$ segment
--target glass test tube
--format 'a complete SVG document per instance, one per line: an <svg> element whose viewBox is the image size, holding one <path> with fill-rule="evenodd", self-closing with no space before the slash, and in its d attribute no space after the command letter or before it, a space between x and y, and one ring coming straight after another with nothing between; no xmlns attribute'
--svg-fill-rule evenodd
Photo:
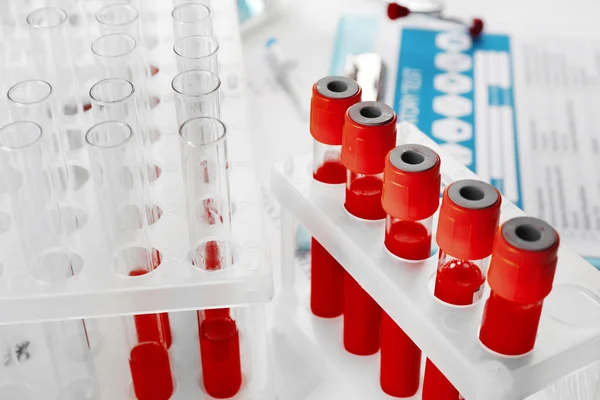
<svg viewBox="0 0 600 400"><path fill-rule="evenodd" d="M416 261L427 259L431 252L431 235L433 215L438 208L441 181L439 156L432 150L425 146L414 144L406 144L394 148L386 155L382 199L382 205L387 214L386 221L385 246L390 253L399 258ZM382 390L390 396L401 397L412 397L418 391L420 379L421 351L384 310L382 314L380 373L380 383Z"/></svg>
<svg viewBox="0 0 600 400"><path fill-rule="evenodd" d="M396 144L396 114L389 106L378 102L360 102L350 107L346 113L344 126L341 159L347 170L347 179L345 207L350 214L361 219L370 220L384 219L386 215L381 203L381 194L383 186L383 174L386 155ZM344 346L351 354L368 355L378 352L380 345L381 311L378 305L350 274L345 274L344 283Z"/></svg>
<svg viewBox="0 0 600 400"><path fill-rule="evenodd" d="M40 76L51 84L56 94L58 109L58 123L63 136L67 138L68 150L74 150L83 147L83 114L82 95L71 50L71 43L67 25L68 17L67 13L59 8L41 8L30 13L27 18L37 69Z"/></svg>
<svg viewBox="0 0 600 400"><path fill-rule="evenodd" d="M456 306L464 306L472 304L482 297L489 259L500 216L501 197L497 189L485 182L474 180L461 180L453 183L445 189L440 210L436 239L440 249L434 291L434 296L442 302ZM431 361L427 358L423 391L423 399L459 398L459 393Z"/></svg>
<svg viewBox="0 0 600 400"><path fill-rule="evenodd" d="M233 256L230 242L231 232L231 208L227 167L227 154L226 129L223 123L215 118L207 117L197 117L187 121L180 127L180 139L184 180L186 189L187 207L192 262L195 266L208 270L219 270L232 264Z"/></svg>
<svg viewBox="0 0 600 400"><path fill-rule="evenodd" d="M344 77L330 76L321 79L313 85L310 114L310 132L314 139L313 166L313 178L317 181L327 184L344 184L346 179L346 169L341 161L342 136L344 120L347 109L361 99L362 91L358 84L352 80ZM313 314L323 318L334 318L343 314L343 286L345 270L316 239L312 237L311 248L311 294L310 303Z"/></svg>
<svg viewBox="0 0 600 400"><path fill-rule="evenodd" d="M65 228L57 193L61 190L60 177L56 172L55 161L49 141L50 137L44 133L38 124L28 121L18 121L5 126L0 131L0 160L11 203L14 222L19 233L30 274L37 279L46 282L56 283L63 282L78 272L83 262L80 257L68 249Z"/></svg>
<svg viewBox="0 0 600 400"><path fill-rule="evenodd" d="M139 51L135 39L127 34L116 33L102 36L92 43L92 50L101 68L100 75L103 78L118 78L126 80L132 83L135 89L136 105L138 113L138 126L144 148L144 153L147 158L153 158L150 144L151 142L151 128L153 125L153 120L151 108L155 101L150 98L147 90L148 86L147 81Z"/></svg>
<svg viewBox="0 0 600 400"><path fill-rule="evenodd" d="M209 7L211 6L211 0L173 0L172 3L172 7L174 8L182 4L190 3L195 4L201 4L205 5Z"/></svg>
<svg viewBox="0 0 600 400"><path fill-rule="evenodd" d="M175 43L173 49L176 57L177 67L177 71L180 73L193 69L206 70L218 75L218 54L219 46L217 41L213 37L197 35L182 38Z"/></svg>
<svg viewBox="0 0 600 400"><path fill-rule="evenodd" d="M140 55L143 65L146 66L145 71L147 76L155 76L159 71L158 67L149 64L146 59L146 53L143 48L144 38L143 31L139 17L139 10L130 4L125 4L117 3L107 5L103 7L96 13L95 17L99 25L101 33L105 35L113 33L121 33L126 34L134 38L140 47Z"/></svg>
<svg viewBox="0 0 600 400"><path fill-rule="evenodd" d="M59 386L59 394L58 398L68 400L99 400L101 396L94 365L91 345L89 341L86 322L82 320L75 320L71 321L44 322L44 329L46 344L50 351L50 355Z"/></svg>
<svg viewBox="0 0 600 400"><path fill-rule="evenodd" d="M209 71L197 70L191 70L179 74L172 80L172 87L175 93L175 102L178 127L188 120L197 117L207 117L220 118L220 106L219 91L221 82L217 75Z"/></svg>
<svg viewBox="0 0 600 400"><path fill-rule="evenodd" d="M180 139L184 180L186 191L187 209L192 262L196 267L208 270L220 270L234 263L231 238L231 208L227 167L226 129L223 123L215 118L199 117L187 121L180 127ZM231 309L199 310L198 317L203 377L205 389L212 396L218 398L227 398L233 396L240 388L242 379L239 343L239 334Z"/></svg>
<svg viewBox="0 0 600 400"><path fill-rule="evenodd" d="M53 88L48 82L41 80L30 80L17 83L10 88L7 93L8 105L8 112L11 120L16 121L31 121L37 123L41 128L48 140L44 141L48 146L47 151L52 154L55 161L52 164L59 168L56 175L60 179L60 183L59 187L63 193L66 192L68 181L68 176L63 151L65 145L58 131L57 121L54 120L55 110L55 105L53 99Z"/></svg>
<svg viewBox="0 0 600 400"><path fill-rule="evenodd" d="M544 300L551 292L557 263L558 249L560 240L556 231L544 221L530 217L516 217L504 223L496 236L488 277L491 293L486 303L479 336L481 343L493 352L505 355L514 356L524 355L533 350L535 343Z"/></svg>
<svg viewBox="0 0 600 400"><path fill-rule="evenodd" d="M144 275L155 270L161 264L160 253L152 247L148 235L148 227L150 223L144 196L143 180L138 179L138 172L142 163L142 158L134 139L134 134L130 126L125 123L116 121L105 121L97 124L88 130L86 137L91 166L103 223L104 231L109 247L110 258L115 266L115 272L123 276L132 277ZM168 313L138 315L134 316L136 339L130 354L130 364L135 392L139 399L155 399L153 392L161 393L158 398L168 399L173 389L167 349L171 343L171 334ZM152 367L149 363L155 363L157 367Z"/></svg>
<svg viewBox="0 0 600 400"><path fill-rule="evenodd" d="M213 36L212 16L210 8L203 4L193 3L185 3L174 7L172 11L173 29L173 36L175 42L185 37L197 35L209 36Z"/></svg>

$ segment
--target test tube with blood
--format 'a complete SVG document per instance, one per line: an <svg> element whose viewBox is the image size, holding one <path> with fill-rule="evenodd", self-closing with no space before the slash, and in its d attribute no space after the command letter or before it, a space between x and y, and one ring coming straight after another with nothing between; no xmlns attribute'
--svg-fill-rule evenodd
<svg viewBox="0 0 600 400"><path fill-rule="evenodd" d="M460 180L449 185L444 192L438 223L436 239L440 249L434 289L434 296L442 302L456 306L469 306L480 299L483 291L489 258L491 254L500 215L501 197L497 189L485 182L474 180ZM461 396L457 390L429 359L426 363L423 393L423 400L459 400Z"/></svg>
<svg viewBox="0 0 600 400"><path fill-rule="evenodd" d="M105 235L114 270L118 275L142 280L141 276L152 273L161 263L160 252L152 247L148 233L149 225L153 223L145 203L145 179L140 179L141 166L144 165L139 142L134 139L136 135L129 124L116 121L103 121L90 128L85 136L87 144L93 178ZM129 317L124 317L130 348L129 360L134 392L139 400L168 400L172 395L174 387L168 351L171 341L168 314L151 313L133 316L134 330L129 322Z"/></svg>
<svg viewBox="0 0 600 400"><path fill-rule="evenodd" d="M313 178L317 181L324 184L343 184L346 180L346 169L341 161L342 131L346 112L349 107L360 101L362 92L358 84L354 81L344 77L330 76L321 79L314 84L311 103L310 120L310 130L314 140L313 167ZM314 237L311 246L311 294L310 303L313 314L323 318L333 318L342 315L343 309L343 295L344 269L325 249Z"/></svg>
<svg viewBox="0 0 600 400"><path fill-rule="evenodd" d="M488 277L491 293L486 303L479 337L481 342L487 349L502 355L515 356L527 354L534 348L544 299L551 291L557 263L557 253L559 245L559 236L551 226L542 220L530 217L518 217L505 222L496 236Z"/></svg>
<svg viewBox="0 0 600 400"><path fill-rule="evenodd" d="M382 203L387 215L386 220L385 247L393 255L404 260L415 261L424 260L431 255L431 236L433 215L438 208L441 181L440 168L440 157L431 148L416 144L407 144L396 147L388 153L385 164ZM382 317L380 384L384 392L394 397L411 397L418 391L420 378L421 351L384 310Z"/></svg>
<svg viewBox="0 0 600 400"><path fill-rule="evenodd" d="M345 208L353 216L363 220L380 220L385 218L386 213L382 205L383 172L387 153L394 148L396 140L396 125L397 117L391 107L379 102L368 101L358 103L349 108L346 114L343 135L341 159L347 170ZM354 279L350 274L345 274L344 281L344 346L348 352L358 355L368 355L376 353L380 348L381 308Z"/></svg>
<svg viewBox="0 0 600 400"><path fill-rule="evenodd" d="M196 117L183 122L179 131L185 189L192 264L196 267L208 271L216 271L230 267L234 261L231 238L231 207L229 187L226 128L222 122L213 117ZM198 311L198 323L203 382L206 393L215 398L228 398L234 396L239 390L242 384L239 329L236 322L234 309L222 308Z"/></svg>

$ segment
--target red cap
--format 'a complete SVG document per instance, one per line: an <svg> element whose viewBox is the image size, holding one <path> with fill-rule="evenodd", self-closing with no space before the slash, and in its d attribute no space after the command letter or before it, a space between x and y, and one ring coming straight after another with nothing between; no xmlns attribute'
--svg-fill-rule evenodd
<svg viewBox="0 0 600 400"><path fill-rule="evenodd" d="M387 214L399 219L411 221L419 221L430 217L437 210L439 203L441 179L440 170L441 161L439 155L428 147L416 144L405 144L395 148L388 153L385 160L384 180L382 198L382 204Z"/></svg>
<svg viewBox="0 0 600 400"><path fill-rule="evenodd" d="M378 174L383 172L387 153L394 148L396 141L396 126L397 116L389 106L380 102L366 101L355 104L347 110L344 124L341 157L342 162L347 169L355 173L366 174Z"/></svg>
<svg viewBox="0 0 600 400"><path fill-rule="evenodd" d="M342 141L342 134L345 114L348 108L361 100L362 90L356 82L346 77L330 76L321 79L314 84L312 94L310 116L310 131L314 139L321 143L329 145L341 145Z"/></svg>
<svg viewBox="0 0 600 400"><path fill-rule="evenodd" d="M556 231L547 223L536 218L528 217L519 217L510 220L503 224L496 236L488 277L491 289L500 296L508 300L528 304L533 304L542 301L551 291L557 263L557 254L560 240Z"/></svg>
<svg viewBox="0 0 600 400"><path fill-rule="evenodd" d="M436 236L436 240L441 250L453 257L465 260L478 260L488 257L492 252L495 234L499 223L501 200L499 192L492 186L484 182L475 180L461 180L455 182L446 188L443 196Z"/></svg>

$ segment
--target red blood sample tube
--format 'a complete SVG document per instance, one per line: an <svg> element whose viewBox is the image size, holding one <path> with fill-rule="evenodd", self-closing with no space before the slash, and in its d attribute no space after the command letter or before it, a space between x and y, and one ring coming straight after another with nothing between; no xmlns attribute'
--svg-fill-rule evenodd
<svg viewBox="0 0 600 400"><path fill-rule="evenodd" d="M351 214L364 220L376 220L386 218L381 200L383 184L383 174L387 152L394 148L396 140L396 126L397 116L391 108L383 103L370 101L357 103L348 109L345 119L341 159L347 170L345 209ZM380 346L381 310L379 306L349 274L345 274L344 283L344 346L348 352L358 355L368 355L376 353Z"/></svg>
<svg viewBox="0 0 600 400"><path fill-rule="evenodd" d="M448 186L444 192L439 218L436 239L440 248L434 293L437 298L446 303L459 306L471 305L481 297L485 281L488 259L491 253L500 215L501 195L492 185L476 180L460 180ZM460 400L460 394L431 361L427 359L423 391L423 400Z"/></svg>
<svg viewBox="0 0 600 400"><path fill-rule="evenodd" d="M242 380L239 333L236 322L230 309L218 309L213 310L198 311L198 315L202 372L204 387L207 393L214 398L231 398L239 391L242 384Z"/></svg>
<svg viewBox="0 0 600 400"><path fill-rule="evenodd" d="M382 200L382 204L387 214L386 224L385 247L395 256L408 260L422 260L428 258L431 252L431 232L433 215L438 207L441 181L439 156L432 150L424 146L415 144L406 144L395 148L386 155ZM419 390L421 351L385 311L382 317L380 384L384 392L394 397L411 397Z"/></svg>
<svg viewBox="0 0 600 400"><path fill-rule="evenodd" d="M544 299L551 291L556 268L559 237L555 230L544 221L530 217L518 217L504 223L496 237L488 276L491 294L486 303L479 337L483 345L494 352L512 356L523 355L533 350L535 342Z"/></svg>
<svg viewBox="0 0 600 400"><path fill-rule="evenodd" d="M329 76L317 81L313 87L310 116L310 130L314 139L313 168L313 178L321 183L330 184L343 184L346 179L346 170L340 159L345 113L350 106L360 101L362 92L358 84L354 81L345 77ZM313 314L323 318L332 318L340 316L343 311L343 293L344 269L325 249L317 240L313 238L311 248L311 294L310 303Z"/></svg>

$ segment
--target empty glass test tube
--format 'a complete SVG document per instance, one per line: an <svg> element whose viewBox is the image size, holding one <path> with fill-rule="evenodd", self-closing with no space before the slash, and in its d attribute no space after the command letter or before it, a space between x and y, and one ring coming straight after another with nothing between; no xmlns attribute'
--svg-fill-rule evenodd
<svg viewBox="0 0 600 400"><path fill-rule="evenodd" d="M143 45L144 43L144 34L141 23L139 9L130 4L115 3L117 4L109 4L101 8L95 15L95 17L99 25L100 30L103 35L114 33L121 33L126 34L134 38L140 47L140 55L145 69L144 70L147 76L155 75L159 71L157 67L150 65L147 61L147 55Z"/></svg>
<svg viewBox="0 0 600 400"><path fill-rule="evenodd" d="M190 119L197 117L207 117L220 118L220 102L219 91L221 82L217 75L208 71L194 69L178 74L172 81L172 87L175 93L175 102L178 126L181 127L182 124Z"/></svg>
<svg viewBox="0 0 600 400"><path fill-rule="evenodd" d="M186 191L187 210L192 263L197 267L208 270L216 270L224 268L232 264L233 256L230 239L231 235L231 208L229 188L226 134L225 125L217 119L208 117L191 118L180 127L180 142L184 180Z"/></svg>
<svg viewBox="0 0 600 400"><path fill-rule="evenodd" d="M68 30L68 14L61 8L40 8L30 13L27 18L36 66L40 77L48 81L54 89L57 97L58 121L61 130L68 140L70 150L78 149L83 147L83 108L82 99L83 95L75 69L74 59L71 50L71 40Z"/></svg>
<svg viewBox="0 0 600 400"><path fill-rule="evenodd" d="M150 129L153 125L151 109L153 101L148 94L148 86L147 77L144 71L143 62L135 39L127 34L119 33L103 35L92 43L92 50L100 66L99 76L102 78L121 78L129 81L134 85L139 119L139 127L145 143L149 140L150 133Z"/></svg>
<svg viewBox="0 0 600 400"><path fill-rule="evenodd" d="M27 81L19 82L12 86L7 92L8 106L8 113L12 121L31 121L37 123L41 128L47 138L44 143L48 145L47 151L53 155L53 159L57 159L63 161L58 163L54 163L59 169L56 176L60 179L58 188L65 193L67 186L67 174L66 161L64 157L63 150L66 139L61 137L58 131L57 121L54 120L55 110L55 105L53 99L53 88L48 82L41 80L29 80Z"/></svg>
<svg viewBox="0 0 600 400"><path fill-rule="evenodd" d="M86 321L82 320L47 322L43 324L46 343L50 352L50 357L57 380L59 394L57 398L68 400L97 400L101 399L94 363L91 344L89 340Z"/></svg>
<svg viewBox="0 0 600 400"><path fill-rule="evenodd" d="M18 231L27 265L32 276L41 281L53 283L63 282L81 270L83 262L80 256L68 248L67 232L68 228L64 224L58 193L60 189L60 169L56 167L56 160L49 144L50 137L42 131L41 125L28 121L18 121L0 128L0 165L8 191L12 209L13 218Z"/></svg>
<svg viewBox="0 0 600 400"><path fill-rule="evenodd" d="M152 247L148 235L148 226L153 223L145 201L144 181L138 178L138 172L142 163L142 158L134 139L134 134L130 126L125 123L116 121L104 121L93 126L86 134L86 138L94 182L103 223L104 232L107 239L110 259L116 273L125 277L134 277L144 275L155 270L161 263L160 252ZM173 389L167 349L171 343L171 334L168 313L137 315L133 317L135 328L128 329L130 338L135 337L131 346L130 363L135 393L139 399L168 399ZM160 397L152 397L154 392L160 393Z"/></svg>
<svg viewBox="0 0 600 400"><path fill-rule="evenodd" d="M185 37L196 35L213 36L212 16L210 8L204 4L192 3L185 3L174 7L172 11L173 29L173 36L175 42Z"/></svg>
<svg viewBox="0 0 600 400"><path fill-rule="evenodd" d="M179 73L194 69L204 70L212 72L218 75L218 55L219 45L216 39L209 36L196 35L185 37L175 42L173 49L176 57L177 69Z"/></svg>

